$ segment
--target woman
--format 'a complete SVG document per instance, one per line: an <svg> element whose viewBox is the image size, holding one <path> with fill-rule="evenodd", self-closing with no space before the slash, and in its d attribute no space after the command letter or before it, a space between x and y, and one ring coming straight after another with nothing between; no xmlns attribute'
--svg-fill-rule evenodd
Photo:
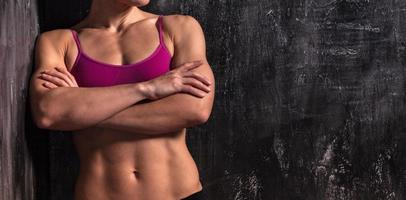
<svg viewBox="0 0 406 200"><path fill-rule="evenodd" d="M206 59L204 35L198 22L193 17L180 15L159 16L140 10L139 7L149 4L149 0L93 0L88 16L70 29L60 29L42 33L37 40L36 49L36 69L31 79L30 90L31 106L34 120L38 127L53 130L72 131L75 146L80 159L80 172L75 187L75 200L161 200L200 199L202 190L197 167L188 150L185 142L186 128L205 123L210 115L214 99L214 76Z"/></svg>

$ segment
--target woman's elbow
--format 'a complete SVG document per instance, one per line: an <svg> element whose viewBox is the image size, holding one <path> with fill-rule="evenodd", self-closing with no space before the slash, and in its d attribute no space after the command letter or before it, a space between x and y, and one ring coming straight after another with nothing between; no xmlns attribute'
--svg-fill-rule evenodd
<svg viewBox="0 0 406 200"><path fill-rule="evenodd" d="M34 117L34 121L37 127L43 129L58 131L68 131L75 130L76 127L73 127L68 124L64 121L60 119L56 119L49 116L43 115L42 116Z"/></svg>
<svg viewBox="0 0 406 200"><path fill-rule="evenodd" d="M45 129L52 129L54 122L55 117L51 117L56 115L55 114L50 112L54 109L50 109L50 105L49 105L44 101L39 101L41 102L33 103L32 106L33 106L32 111L33 115L32 113L33 120L35 124L38 128Z"/></svg>
<svg viewBox="0 0 406 200"><path fill-rule="evenodd" d="M51 129L53 123L50 117L48 117L46 113L39 111L34 111L33 109L32 113L33 111L32 117L35 124L38 128L45 129Z"/></svg>
<svg viewBox="0 0 406 200"><path fill-rule="evenodd" d="M45 129L51 129L52 125L51 119L50 121L48 118L44 117L35 117L34 120L35 123L38 128Z"/></svg>
<svg viewBox="0 0 406 200"><path fill-rule="evenodd" d="M195 117L194 117L196 125L197 124L203 124L207 122L211 114L211 108L203 108L195 110Z"/></svg>

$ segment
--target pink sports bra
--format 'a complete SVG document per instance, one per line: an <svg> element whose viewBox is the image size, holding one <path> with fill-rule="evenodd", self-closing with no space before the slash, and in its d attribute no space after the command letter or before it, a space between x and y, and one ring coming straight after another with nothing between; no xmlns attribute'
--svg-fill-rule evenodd
<svg viewBox="0 0 406 200"><path fill-rule="evenodd" d="M157 23L159 35L159 45L150 56L136 63L124 65L115 65L101 62L93 59L84 53L81 48L77 32L72 29L72 33L78 48L78 54L74 64L70 72L75 78L79 87L99 87L147 81L163 74L170 70L170 64L172 59L168 49L165 45L163 40L162 21L162 16L159 16Z"/></svg>

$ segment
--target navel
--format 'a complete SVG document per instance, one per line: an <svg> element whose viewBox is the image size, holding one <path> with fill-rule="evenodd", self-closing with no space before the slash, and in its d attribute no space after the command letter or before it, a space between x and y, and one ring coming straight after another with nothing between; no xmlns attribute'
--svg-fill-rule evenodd
<svg viewBox="0 0 406 200"><path fill-rule="evenodd" d="M140 172L137 170L133 170L133 175L134 173L135 178L138 178L136 179L140 178Z"/></svg>

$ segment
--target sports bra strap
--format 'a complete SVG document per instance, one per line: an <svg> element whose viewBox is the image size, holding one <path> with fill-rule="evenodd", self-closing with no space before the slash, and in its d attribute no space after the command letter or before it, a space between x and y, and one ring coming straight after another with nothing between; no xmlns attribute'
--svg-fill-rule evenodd
<svg viewBox="0 0 406 200"><path fill-rule="evenodd" d="M78 36L77 32L75 30L71 29L71 31L72 33L77 46L79 53L82 51L81 48L80 42Z"/></svg>

